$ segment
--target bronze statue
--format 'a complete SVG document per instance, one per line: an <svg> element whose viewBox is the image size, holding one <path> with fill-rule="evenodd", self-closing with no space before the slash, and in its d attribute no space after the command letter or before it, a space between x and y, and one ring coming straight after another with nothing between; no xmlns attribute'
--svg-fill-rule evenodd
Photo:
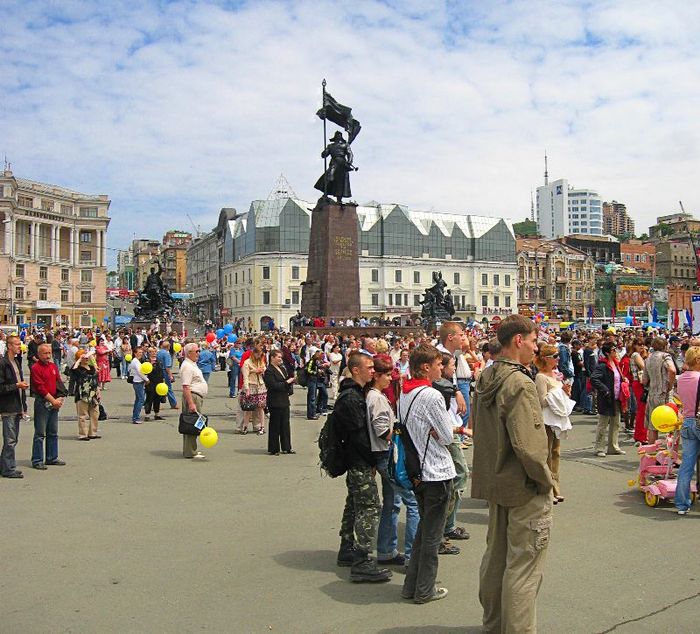
<svg viewBox="0 0 700 634"><path fill-rule="evenodd" d="M351 197L349 172L358 170L353 165L353 154L349 144L345 140L341 132L337 131L321 154L322 158L330 157L330 163L328 168L315 184L315 189L337 198L338 203L341 203L341 199Z"/></svg>
<svg viewBox="0 0 700 634"><path fill-rule="evenodd" d="M138 292L137 300L134 312L137 318L146 319L152 319L159 316L164 316L169 317L173 309L173 302L172 297L168 288L161 278L163 271L160 262L156 259L157 270L153 267L150 268L150 272L146 280L143 290Z"/></svg>
<svg viewBox="0 0 700 634"><path fill-rule="evenodd" d="M446 290L446 283L443 278L441 272L433 272L432 277L434 284L425 290L423 300L421 301L422 307L421 315L424 320L431 321L448 321L454 319L455 311L454 301L450 290Z"/></svg>

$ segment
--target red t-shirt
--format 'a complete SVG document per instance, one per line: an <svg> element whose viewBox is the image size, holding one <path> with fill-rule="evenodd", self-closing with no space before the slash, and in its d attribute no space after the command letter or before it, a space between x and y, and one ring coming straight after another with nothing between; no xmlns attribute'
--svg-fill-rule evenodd
<svg viewBox="0 0 700 634"><path fill-rule="evenodd" d="M32 391L45 398L48 393L55 398L57 391L57 385L60 378L58 367L52 362L45 364L41 362L33 363L31 370L31 375Z"/></svg>

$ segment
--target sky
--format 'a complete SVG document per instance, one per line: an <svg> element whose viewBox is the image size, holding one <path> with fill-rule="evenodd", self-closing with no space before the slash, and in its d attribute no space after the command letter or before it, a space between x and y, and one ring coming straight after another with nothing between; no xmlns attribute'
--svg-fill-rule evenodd
<svg viewBox="0 0 700 634"><path fill-rule="evenodd" d="M321 104L321 79L335 99L352 108L363 129L352 145L358 170L352 176L353 198L358 202L402 203L414 209L508 217L516 221L529 217L531 192L543 182L543 154L548 153L550 179L567 178L574 187L596 189L604 200L624 201L641 234L659 215L676 212L681 199L687 211L700 213L700 189L697 185L700 133L700 3L643 0L438 2L429 0L277 1L47 1L4 0L0 9L0 155L7 157L16 176L110 197L109 261L136 236L160 239L167 229L194 230L186 214L205 232L215 226L222 206L247 211L252 200L267 198L282 173L300 198L313 201L319 196L312 186L322 172L323 127L315 113Z"/></svg>

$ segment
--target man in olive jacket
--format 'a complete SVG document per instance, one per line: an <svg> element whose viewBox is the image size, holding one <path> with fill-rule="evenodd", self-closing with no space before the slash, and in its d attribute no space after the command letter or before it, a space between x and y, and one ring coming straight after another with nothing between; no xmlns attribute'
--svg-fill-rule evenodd
<svg viewBox="0 0 700 634"><path fill-rule="evenodd" d="M532 321L520 315L512 315L501 322L498 332L498 339L502 347L501 355L492 366L483 371L477 383L473 412L474 436L473 446L472 497L487 500L489 504L489 521L486 550L481 564L479 598L484 610L483 623L485 632L522 634L536 631L535 603L542 577L544 561L552 520L552 477L547 465L548 445L542 413L533 379L527 369L537 350L536 326Z"/></svg>

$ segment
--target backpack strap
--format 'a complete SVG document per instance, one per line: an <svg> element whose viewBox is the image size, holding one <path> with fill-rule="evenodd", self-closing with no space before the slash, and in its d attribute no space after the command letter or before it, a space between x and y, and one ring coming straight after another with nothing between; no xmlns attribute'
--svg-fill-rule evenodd
<svg viewBox="0 0 700 634"><path fill-rule="evenodd" d="M417 399L419 395L423 390L427 389L428 386L424 386L418 390L411 401L407 410L406 416L402 424L406 427L406 431L410 434L406 425L412 406ZM431 436L429 430L427 437L426 444L423 456L420 465L420 474L422 478L422 472ZM401 421L400 410L398 413L399 417L399 421ZM397 401L397 410L399 410L399 404Z"/></svg>
<svg viewBox="0 0 700 634"><path fill-rule="evenodd" d="M699 376L698 381L696 393L695 409L695 413L696 423L700 416L699 408L700 406L700 378Z"/></svg>

